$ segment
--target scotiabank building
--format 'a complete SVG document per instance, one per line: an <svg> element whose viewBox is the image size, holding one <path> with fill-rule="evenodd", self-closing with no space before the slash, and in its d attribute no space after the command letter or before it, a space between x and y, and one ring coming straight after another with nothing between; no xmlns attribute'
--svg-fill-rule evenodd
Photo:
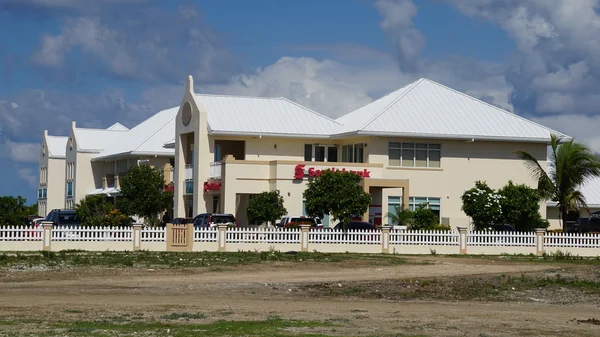
<svg viewBox="0 0 600 337"><path fill-rule="evenodd" d="M332 119L284 98L247 97L197 94L193 92L193 81L190 76L177 117L175 139L164 146L175 148L174 186L175 200L174 217L190 217L206 212L234 214L240 225L246 224L246 208L253 195L266 191L279 190L290 215L305 215L303 193L311 179L317 179L324 170L349 171L362 177L361 187L372 196L372 204L362 219L378 224L390 224L386 215L397 207L414 209L423 203L438 215L440 223L454 227L469 225L471 220L462 212L461 195L479 180L485 181L493 188L500 188L510 181L536 186L526 166L514 152L524 149L544 163L550 135L557 132L427 79L421 79L336 119ZM326 216L323 221L326 226L335 224ZM540 211L545 217L546 207L541 204Z"/></svg>

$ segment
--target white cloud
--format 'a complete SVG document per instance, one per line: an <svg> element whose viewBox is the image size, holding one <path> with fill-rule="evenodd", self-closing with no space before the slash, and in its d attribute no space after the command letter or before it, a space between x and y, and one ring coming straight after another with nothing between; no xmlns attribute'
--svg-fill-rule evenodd
<svg viewBox="0 0 600 337"><path fill-rule="evenodd" d="M38 185L38 177L32 169L28 168L19 168L18 170L17 168L17 173L20 178L26 181L31 188L36 188Z"/></svg>
<svg viewBox="0 0 600 337"><path fill-rule="evenodd" d="M596 153L600 153L600 134L597 129L600 125L600 115L592 116L573 114L564 114L562 115L556 115L541 117L532 117L533 120L539 123L571 136L575 137L575 141L581 142L585 144Z"/></svg>

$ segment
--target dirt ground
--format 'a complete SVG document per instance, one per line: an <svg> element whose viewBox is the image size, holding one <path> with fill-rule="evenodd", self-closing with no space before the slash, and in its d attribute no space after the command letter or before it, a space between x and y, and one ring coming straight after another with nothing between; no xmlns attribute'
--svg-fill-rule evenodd
<svg viewBox="0 0 600 337"><path fill-rule="evenodd" d="M432 257L411 257L414 263L390 266L371 266L360 263L297 263L277 262L268 264L225 267L217 271L202 269L149 269L96 267L57 269L30 268L26 269L0 268L0 321L9 321L17 317L21 320L44 321L60 320L67 321L117 317L132 312L142 313L147 319L177 312L200 312L208 315L206 322L221 320L263 320L273 317L312 321L339 322L343 328L324 328L322 334L361 336L400 336L404 335L447 336L600 336L600 297L595 293L561 287L506 290L506 296L494 299L494 285L482 292L467 293L475 288L473 280L495 280L512 275L575 275L597 277L600 273L599 267L514 262L497 260ZM466 300L449 296L450 291L464 294ZM12 333L28 327L10 326Z"/></svg>

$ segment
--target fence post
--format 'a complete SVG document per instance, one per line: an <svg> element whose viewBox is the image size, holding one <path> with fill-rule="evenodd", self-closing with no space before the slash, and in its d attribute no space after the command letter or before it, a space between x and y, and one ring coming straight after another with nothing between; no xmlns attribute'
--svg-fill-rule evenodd
<svg viewBox="0 0 600 337"><path fill-rule="evenodd" d="M301 232L301 251L304 252L308 252L309 236L309 231L312 225L308 224L300 224Z"/></svg>
<svg viewBox="0 0 600 337"><path fill-rule="evenodd" d="M228 226L228 224L219 224L217 225L218 231L218 235L217 239L218 245L218 251L226 251L226 233Z"/></svg>
<svg viewBox="0 0 600 337"><path fill-rule="evenodd" d="M43 221L42 224L42 234L43 250L46 251L50 251L51 249L52 234L53 222L49 222Z"/></svg>
<svg viewBox="0 0 600 337"><path fill-rule="evenodd" d="M460 254L467 254L467 227L457 227L457 228L459 232L459 240Z"/></svg>
<svg viewBox="0 0 600 337"><path fill-rule="evenodd" d="M141 238L142 224L134 224L132 225L133 235L133 251L137 251L141 249Z"/></svg>
<svg viewBox="0 0 600 337"><path fill-rule="evenodd" d="M546 231L546 229L542 228L534 228L536 236L535 237L536 251L536 255L540 256L544 254L544 235Z"/></svg>
<svg viewBox="0 0 600 337"><path fill-rule="evenodd" d="M390 232L391 227L389 225L385 225L381 227L381 231L382 249L382 253L385 254L389 254Z"/></svg>

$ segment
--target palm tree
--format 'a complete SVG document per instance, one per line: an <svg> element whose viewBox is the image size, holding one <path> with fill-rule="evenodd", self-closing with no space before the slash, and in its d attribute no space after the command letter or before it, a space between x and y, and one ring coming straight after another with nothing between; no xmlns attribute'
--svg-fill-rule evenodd
<svg viewBox="0 0 600 337"><path fill-rule="evenodd" d="M395 206L393 212L388 212L387 216L391 222L391 224L390 225L409 226L412 219L412 212L406 209L404 209L403 205L399 205L401 206Z"/></svg>
<svg viewBox="0 0 600 337"><path fill-rule="evenodd" d="M547 171L542 167L534 156L525 151L520 150L516 152L525 162L535 178L538 182L538 190L543 200L550 200L557 203L562 221L562 226L564 229L567 215L570 210L587 209L585 197L579 190L580 186L585 183L588 179L600 176L600 162L596 156L583 144L574 142L574 139L563 142L561 138L553 134L551 136L551 144L552 154L549 160Z"/></svg>

